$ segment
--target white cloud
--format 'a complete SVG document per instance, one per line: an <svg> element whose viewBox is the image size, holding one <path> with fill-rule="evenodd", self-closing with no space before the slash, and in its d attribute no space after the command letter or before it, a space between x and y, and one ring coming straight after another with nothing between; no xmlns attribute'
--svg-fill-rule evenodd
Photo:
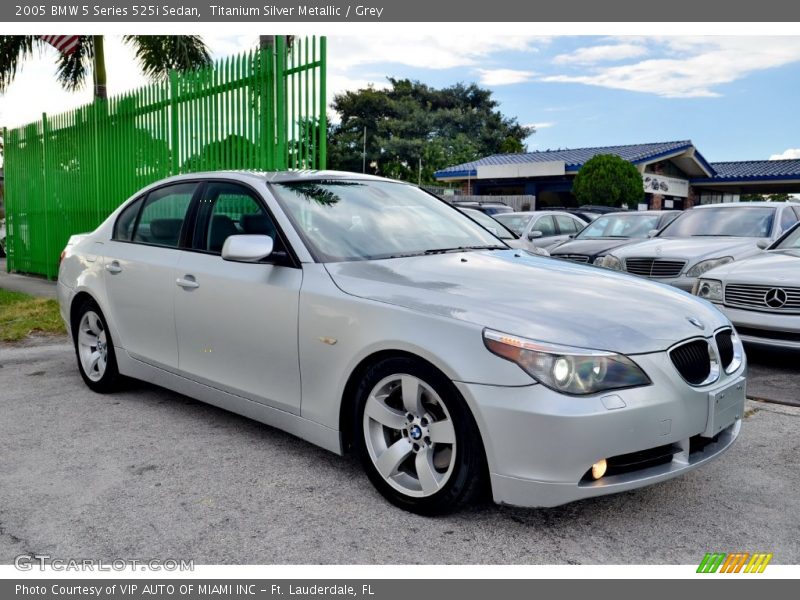
<svg viewBox="0 0 800 600"><path fill-rule="evenodd" d="M798 159L800 159L800 148L788 148L783 152L779 154L774 154L769 157L770 160Z"/></svg>
<svg viewBox="0 0 800 600"><path fill-rule="evenodd" d="M508 69L477 69L480 76L479 80L481 84L489 86L498 86L522 83L530 80L536 74L532 71Z"/></svg>
<svg viewBox="0 0 800 600"><path fill-rule="evenodd" d="M554 122L541 122L537 123L528 123L523 126L526 127L532 127L537 131L542 129L551 128L557 124Z"/></svg>
<svg viewBox="0 0 800 600"><path fill-rule="evenodd" d="M566 54L557 55L553 60L553 64L593 64L606 61L617 61L626 59L639 57L647 54L648 50L645 46L639 44L623 43L610 45L601 45L579 48L573 52Z"/></svg>
<svg viewBox="0 0 800 600"><path fill-rule="evenodd" d="M444 69L484 64L486 57L499 52L512 51L535 52L537 47L533 43L545 43L550 39L540 36L508 36L492 34L473 35L451 34L431 35L409 33L397 37L377 36L333 36L328 38L329 55L336 58L330 62L337 69L345 71L357 66L371 64L386 63L426 69Z"/></svg>
<svg viewBox="0 0 800 600"><path fill-rule="evenodd" d="M668 56L623 65L595 68L586 73L574 75L561 74L545 77L544 81L552 82L575 83L654 94L666 97L712 97L721 95L717 87L737 80L757 71L773 68L800 61L800 37L740 37L653 38L655 42Z"/></svg>

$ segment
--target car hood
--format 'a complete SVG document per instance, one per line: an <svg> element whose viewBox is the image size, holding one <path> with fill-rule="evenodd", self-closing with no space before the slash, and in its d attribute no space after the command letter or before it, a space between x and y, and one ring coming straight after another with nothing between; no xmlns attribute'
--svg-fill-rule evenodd
<svg viewBox="0 0 800 600"><path fill-rule="evenodd" d="M635 257L672 258L687 259L691 265L709 258L731 256L736 260L761 252L756 245L760 238L720 237L658 238L648 240L628 245L613 252L619 258Z"/></svg>
<svg viewBox="0 0 800 600"><path fill-rule="evenodd" d="M664 350L677 341L701 334L709 335L716 328L727 323L727 319L711 304L670 287L618 272L505 250L458 253L369 261L329 263L326 267L336 285L347 294L459 320L538 340L631 354ZM688 321L688 317L695 317L706 325L702 331Z"/></svg>
<svg viewBox="0 0 800 600"><path fill-rule="evenodd" d="M776 285L783 285L800 286L800 250L795 249L791 250L779 250L764 252L749 258L724 265L711 270L704 274L702 278L719 278L729 282Z"/></svg>
<svg viewBox="0 0 800 600"><path fill-rule="evenodd" d="M604 254L616 248L641 241L640 239L630 239L597 238L593 239L576 239L564 242L552 250L551 254L555 256L561 254L578 254L590 256L595 256L600 254Z"/></svg>

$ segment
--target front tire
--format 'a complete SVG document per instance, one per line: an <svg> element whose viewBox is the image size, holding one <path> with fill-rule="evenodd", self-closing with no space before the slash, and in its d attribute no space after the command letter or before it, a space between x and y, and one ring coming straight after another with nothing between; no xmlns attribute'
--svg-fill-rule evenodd
<svg viewBox="0 0 800 600"><path fill-rule="evenodd" d="M478 429L465 402L456 388L441 372L423 361L409 357L395 357L380 360L366 372L357 390L353 420L354 444L368 477L382 495L395 505L411 512L429 516L451 512L475 499L484 488L485 472L485 457Z"/></svg>
<svg viewBox="0 0 800 600"><path fill-rule="evenodd" d="M86 299L80 306L73 325L73 337L79 371L86 385L95 392L102 393L112 392L118 388L121 377L118 370L113 344L106 321L98 305L92 300Z"/></svg>

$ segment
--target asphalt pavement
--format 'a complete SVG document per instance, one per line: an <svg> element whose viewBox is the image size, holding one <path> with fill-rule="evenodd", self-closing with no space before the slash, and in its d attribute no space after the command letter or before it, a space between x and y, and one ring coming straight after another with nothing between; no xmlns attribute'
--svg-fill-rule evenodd
<svg viewBox="0 0 800 600"><path fill-rule="evenodd" d="M343 563L439 564L443 563L552 564L697 564L706 552L757 551L774 553L773 563L800 563L800 540L797 510L800 408L749 400L741 439L721 458L683 477L647 488L550 509L521 509L483 504L450 516L434 519L418 517L392 507L374 491L354 458L341 458L277 430L144 383L133 383L125 392L98 396L85 387L76 369L72 347L62 338L39 338L21 344L0 346L0 563L10 563L18 553L39 553L61 558L192 559L198 564ZM799 393L795 387L789 390L796 401Z"/></svg>

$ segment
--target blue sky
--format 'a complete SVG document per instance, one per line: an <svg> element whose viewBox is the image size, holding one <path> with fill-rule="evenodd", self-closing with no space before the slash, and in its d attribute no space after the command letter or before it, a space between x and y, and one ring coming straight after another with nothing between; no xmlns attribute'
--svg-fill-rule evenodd
<svg viewBox="0 0 800 600"><path fill-rule="evenodd" d="M517 117L522 124L537 124L537 133L527 140L530 150L691 139L710 161L800 157L800 36L619 37L597 36L551 37L462 32L444 25L436 35L396 27L380 35L329 36L329 94L373 84L386 85L387 76L412 78L439 87L461 82L477 82L492 89L505 114ZM6 93L0 96L0 125L15 126L39 118L43 111L55 113L90 101L91 89L69 94L60 90L53 80L55 51L47 51L27 64ZM107 36L106 51L109 67L109 92L115 94L145 84L132 53L117 36ZM216 58L253 48L257 42L257 35L211 35L203 35Z"/></svg>
<svg viewBox="0 0 800 600"><path fill-rule="evenodd" d="M527 40L513 48L498 48L483 55L462 56L462 64L437 69L433 60L426 66L385 61L351 67L347 72L353 79L379 81L378 73L414 78L437 87L474 80L493 90L504 114L516 116L522 124L537 124L537 132L527 140L530 150L689 139L712 161L759 159L781 156L800 158L800 37L619 38L574 36Z"/></svg>

